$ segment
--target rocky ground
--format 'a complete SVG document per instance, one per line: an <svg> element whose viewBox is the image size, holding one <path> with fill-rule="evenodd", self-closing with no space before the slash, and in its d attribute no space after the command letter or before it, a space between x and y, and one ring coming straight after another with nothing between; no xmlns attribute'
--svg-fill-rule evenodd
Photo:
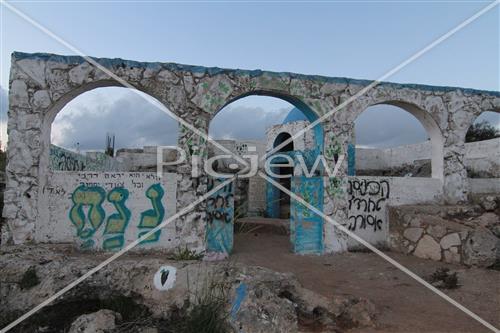
<svg viewBox="0 0 500 333"><path fill-rule="evenodd" d="M234 252L229 261L214 263L165 259L163 255L128 254L112 263L13 330L13 332L139 332L145 333L166 332L204 332L202 328L191 330L181 325L194 319L200 320L188 309L200 304L214 306L222 299L222 316L217 320L228 324L221 332L479 332L487 332L487 329L374 254L361 252L326 256L298 256L288 252L288 236L266 233L245 233L236 235ZM105 254L84 254L75 252L68 246L4 247L0 254L0 323L2 327L77 278L109 256ZM388 254L419 275L428 278L439 268L446 267L458 276L458 288L444 291L453 298L494 325L500 326L499 271L492 269L481 269L441 263L395 253ZM156 290L152 278L161 265L177 267L176 279L172 289L164 291ZM217 298L208 302L202 296L206 294L207 286L211 286L211 295Z"/></svg>
<svg viewBox="0 0 500 333"><path fill-rule="evenodd" d="M203 262L200 256L185 250L171 256L159 253L126 253L13 329L12 332L67 332L71 333L138 332L146 333L241 332L249 333L288 332L304 333L309 332L488 332L488 329L373 253L362 251L327 256L302 256L291 253L285 221L248 219L236 229L234 251L229 259L221 262ZM452 298L496 327L500 327L500 266L498 262L499 241L497 231L499 224L497 206L485 212L481 209L452 210L433 212L427 207L425 215L409 205L402 215L429 221L439 216L439 226L458 225L462 228L452 232L468 233L487 232L494 242L474 241L472 248L466 243L458 246L457 253L463 253L466 259L469 247L479 253L473 264L482 268L422 259L406 253L386 252L393 258L413 272L439 287ZM109 257L110 253L84 253L76 251L69 245L40 245L36 246L3 246L0 251L0 329L8 324L93 268ZM476 251L478 247L488 247L487 251ZM467 242L476 238L466 236Z"/></svg>
<svg viewBox="0 0 500 333"><path fill-rule="evenodd" d="M362 252L323 256L296 256L288 251L289 243L288 237L268 233L256 234L247 233L236 236L234 253L231 258L236 262L247 265L257 265L272 269L278 272L292 272L304 287L328 298L334 295L347 295L366 298L376 307L376 325L371 327L353 328L349 332L430 332L435 333L454 332L491 332L489 330L375 254ZM446 294L500 329L500 272L497 267L485 268L467 267L463 265L451 264L418 258L414 256L391 252L387 252L388 255L421 277L430 280L431 275L441 268L448 268L453 273L457 273L458 289L442 289Z"/></svg>
<svg viewBox="0 0 500 333"><path fill-rule="evenodd" d="M367 298L345 295L333 295L325 296L304 288L293 274L275 272L269 269L231 261L215 263L169 260L159 255L127 254L100 271L12 330L14 332L144 332L246 332L341 332L354 328L376 326L376 308ZM105 259L109 254L84 254L75 252L68 246L41 246L3 247L0 257L0 323L3 327L82 275ZM170 290L158 290L153 282L155 274L161 266L169 265L176 268L175 281ZM221 327L211 330L205 329L215 323Z"/></svg>

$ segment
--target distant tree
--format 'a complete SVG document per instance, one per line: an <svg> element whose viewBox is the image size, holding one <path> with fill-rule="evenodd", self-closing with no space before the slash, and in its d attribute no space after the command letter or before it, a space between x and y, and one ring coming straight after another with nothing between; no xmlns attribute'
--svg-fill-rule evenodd
<svg viewBox="0 0 500 333"><path fill-rule="evenodd" d="M482 141L496 138L500 136L500 130L495 127L486 121L482 121L477 123L471 125L471 126L466 134L466 142L471 142Z"/></svg>
<svg viewBox="0 0 500 333"><path fill-rule="evenodd" d="M0 172L5 172L6 166L6 152L0 150Z"/></svg>

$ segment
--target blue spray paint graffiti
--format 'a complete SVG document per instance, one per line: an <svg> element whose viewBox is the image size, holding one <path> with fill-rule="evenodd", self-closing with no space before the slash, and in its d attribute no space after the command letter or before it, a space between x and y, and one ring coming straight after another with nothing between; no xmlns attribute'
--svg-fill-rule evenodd
<svg viewBox="0 0 500 333"><path fill-rule="evenodd" d="M119 249L123 247L124 243L124 234L129 221L130 221L131 214L130 210L126 207L125 203L129 196L129 191L124 188L115 188L109 192L107 198L109 202L113 203L118 213L113 214L108 217L105 229L103 234L109 236L103 241L103 249Z"/></svg>
<svg viewBox="0 0 500 333"><path fill-rule="evenodd" d="M294 248L294 252L301 254L321 254L323 251L323 219L301 203L292 199L291 204L291 238ZM292 192L296 194L308 203L320 211L323 210L323 177L314 177L310 178L304 177L294 177L292 180Z"/></svg>
<svg viewBox="0 0 500 333"><path fill-rule="evenodd" d="M348 160L348 172L347 170L348 176L355 176L355 145L351 143L349 143L348 146L347 156Z"/></svg>
<svg viewBox="0 0 500 333"><path fill-rule="evenodd" d="M266 213L267 217L272 218L279 218L280 212L279 205L279 201L280 193L279 189L269 182L266 182Z"/></svg>
<svg viewBox="0 0 500 333"><path fill-rule="evenodd" d="M82 185L76 188L71 197L73 205L69 212L69 216L70 220L77 229L77 234L81 239L85 241L83 247L91 247L94 243L91 238L104 221L105 213L102 204L106 196L104 189L98 186L93 186L89 187ZM86 215L84 211L84 208L89 208Z"/></svg>
<svg viewBox="0 0 500 333"><path fill-rule="evenodd" d="M76 227L77 235L83 242L82 247L89 248L94 246L94 237L106 218L106 212L103 207L105 198L114 206L116 212L108 216L102 235L103 239L102 247L106 250L117 250L122 248L125 243L125 233L132 216L131 212L125 203L129 198L129 190L123 187L116 187L112 189L106 194L106 190L100 186L92 186L80 185L73 192L71 198L72 202L72 206L69 211L69 218L72 224ZM138 238L161 223L165 215L165 209L162 202L164 195L163 187L159 183L151 185L146 191L145 195L151 202L153 209L148 210L140 213L140 221L137 227L140 229ZM146 243L158 241L160 236L161 230L159 230L141 243Z"/></svg>
<svg viewBox="0 0 500 333"><path fill-rule="evenodd" d="M139 238L157 226L163 221L165 210L162 203L162 199L164 195L164 190L160 184L154 184L149 187L146 191L146 195L154 208L141 213L141 219L138 228L142 229L139 234ZM159 230L141 242L142 243L146 243L158 241L162 230Z"/></svg>
<svg viewBox="0 0 500 333"><path fill-rule="evenodd" d="M240 283L236 290L236 296L232 304L231 311L231 319L236 321L236 317L240 309L241 305L245 298L247 293L247 285L244 283Z"/></svg>
<svg viewBox="0 0 500 333"><path fill-rule="evenodd" d="M207 200L206 217L207 215L207 229L206 236L207 252L220 252L229 254L232 250L233 245L234 215L234 199L233 184L229 182L229 184L220 189L209 197ZM210 179L209 177L208 191L212 190L214 186L215 186L225 180Z"/></svg>

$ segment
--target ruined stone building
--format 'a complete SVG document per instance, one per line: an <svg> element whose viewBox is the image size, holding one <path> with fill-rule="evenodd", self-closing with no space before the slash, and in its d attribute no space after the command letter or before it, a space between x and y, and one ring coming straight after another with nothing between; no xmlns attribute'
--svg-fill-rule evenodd
<svg viewBox="0 0 500 333"><path fill-rule="evenodd" d="M388 246L438 260L464 261L463 252L475 229L459 223L433 223L400 218L401 211L392 209L412 205L464 205L486 195L493 205L500 192L498 139L482 143L465 144L466 131L481 113L487 111L500 112L500 92L493 91L382 82L372 87L370 81L296 74L198 67L169 63L147 63L118 59L92 58L111 73L106 73L81 57L46 54L13 53L10 78L8 134L9 138L4 215L8 223L2 230L2 243L72 243L84 249L118 250L177 213L213 188L220 180L208 177L200 164L190 164L192 159L206 160L219 151L187 126L181 126L177 145L187 153L187 161L173 168L165 168L161 178L155 173L156 151L154 147L119 151L113 159L97 154L85 157L71 156L71 166L61 158L72 153L50 145L51 124L58 112L76 96L95 88L122 85L111 76L117 76L163 105L184 121L203 133L207 133L210 122L223 107L241 98L252 95L266 95L286 100L297 108L284 123L268 128L266 142L218 141L228 150L241 156L250 153L262 156L318 119L322 121L278 151L296 161L301 159L309 166L320 155L333 170L340 156L345 156L335 177L330 177L320 167L314 175L297 174L280 183L321 212L372 244ZM236 204L245 205L245 214L289 219L291 248L298 254L320 254L344 251L359 245L322 217L268 184L258 175L225 187L139 244L138 249L172 250L182 245L197 251L231 251ZM369 105L395 105L414 115L426 130L429 140L422 144L399 148L372 150L355 148L354 121ZM220 162L217 170L230 170L230 162ZM480 237L495 243L493 231ZM175 153L166 152L165 160L176 159Z"/></svg>

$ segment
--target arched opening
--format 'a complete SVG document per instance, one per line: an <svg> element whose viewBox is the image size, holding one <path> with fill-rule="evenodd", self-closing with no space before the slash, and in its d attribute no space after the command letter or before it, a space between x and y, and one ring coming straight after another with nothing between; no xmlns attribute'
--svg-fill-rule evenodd
<svg viewBox="0 0 500 333"><path fill-rule="evenodd" d="M281 132L276 138L273 144L273 148L275 148L292 138L291 134L290 134L286 132ZM277 150L279 151L277 152L286 152L293 151L293 141L289 141L286 145Z"/></svg>
<svg viewBox="0 0 500 333"><path fill-rule="evenodd" d="M478 116L468 129L465 136L465 151L464 162L467 172L468 178L500 178L500 113L491 111L485 111Z"/></svg>
<svg viewBox="0 0 500 333"><path fill-rule="evenodd" d="M284 192L280 190L279 197L279 218L284 219L290 219L290 196ZM294 171L293 167L281 167L275 172L281 176L284 176L284 178L278 178L277 181L285 188L289 191L291 191L291 177L287 177L287 175L293 175ZM278 147L292 138L291 134L287 132L281 132L276 138L273 144L274 149ZM278 149L276 153L286 153L294 151L293 140L285 144L285 145Z"/></svg>
<svg viewBox="0 0 500 333"><path fill-rule="evenodd" d="M153 97L137 91L120 87L98 86L94 84L80 87L64 96L50 108L45 116L42 129L42 151L39 168L39 191L45 195L38 195L38 214L49 222L38 224L35 233L39 242L74 242L82 248L116 251L136 240L156 226L165 218L175 213L177 178L171 174L158 177L156 171L157 145L177 145L177 122L164 112L166 108ZM141 247L160 247L169 248L173 244L168 232L158 231L140 243ZM172 159L171 151L164 151L164 159Z"/></svg>
<svg viewBox="0 0 500 333"><path fill-rule="evenodd" d="M355 131L351 142L355 144L355 159L350 159L355 167L350 166L357 176L413 177L430 177L442 179L443 175L443 139L439 128L430 115L415 106L398 102L390 102L386 103L370 106L359 115L355 122Z"/></svg>
<svg viewBox="0 0 500 333"><path fill-rule="evenodd" d="M284 154L293 158L297 151L315 150L319 155L322 151L323 141L323 131L321 125L317 125L311 130L295 135L317 118L313 111L301 103L290 98L271 94L261 94L257 95L245 95L229 102L214 116L209 125L209 135L226 148L241 156L255 154L259 156L258 170L264 171L266 161L262 159L267 152L271 156L278 154ZM234 184L234 210L236 251L244 251L248 248L245 242L257 243L252 240L256 237L247 235L249 230L264 237L269 237L268 230L275 236L282 237L275 244L289 244L290 222L290 197L257 175L249 178L238 178ZM275 173L281 175L290 175L290 177L275 179L287 189L291 189L291 180L294 173L293 166L272 168ZM225 173L238 172L241 168L230 170L229 166L236 161L232 159L222 159L215 163L216 169ZM222 151L209 143L209 158ZM214 225L213 221L207 228L207 235L211 233ZM284 164L278 157L272 163Z"/></svg>
<svg viewBox="0 0 500 333"><path fill-rule="evenodd" d="M142 93L138 94L130 89L121 87L103 87L90 90L79 95L62 107L53 120L50 133L49 168L55 171L156 171L156 146L173 146L177 145L178 127L177 121L158 108L159 102L155 106L143 98L153 98Z"/></svg>

